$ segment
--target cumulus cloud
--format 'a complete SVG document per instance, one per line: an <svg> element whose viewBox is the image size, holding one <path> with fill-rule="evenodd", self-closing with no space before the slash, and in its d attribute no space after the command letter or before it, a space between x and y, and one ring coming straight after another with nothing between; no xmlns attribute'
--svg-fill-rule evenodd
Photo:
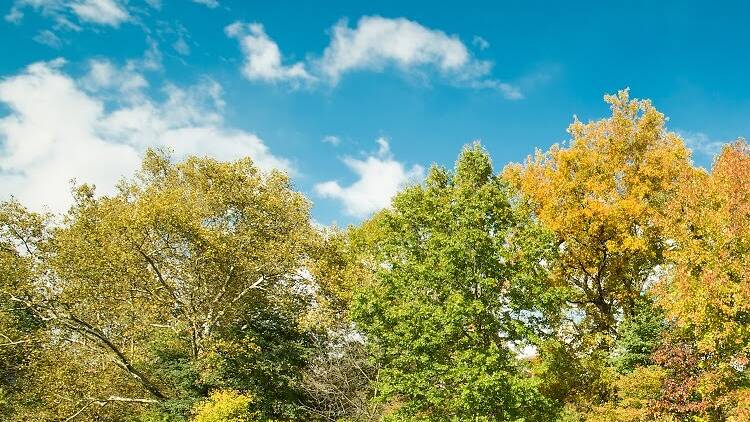
<svg viewBox="0 0 750 422"><path fill-rule="evenodd" d="M111 61L95 59L89 62L89 70L85 77L81 80L81 85L90 91L111 90L115 90L119 93L139 95L142 89L148 86L148 82L142 74L135 71L129 66L122 68L117 67Z"/></svg>
<svg viewBox="0 0 750 422"><path fill-rule="evenodd" d="M494 89L510 100L523 98L520 88L491 77L492 63L475 57L458 36L447 34L440 30L428 28L416 22L403 18L386 18L378 16L364 16L351 28L346 20L341 20L330 29L331 38L329 44L317 58L313 57L290 65L283 65L279 45L268 36L260 23L234 23L226 28L226 34L239 40L245 59L242 71L246 78L253 81L277 82L291 82L296 88L302 81L310 85L321 82L334 87L345 74L359 71L380 72L388 68L392 68L407 74L436 75L444 81L458 86L477 89ZM484 39L476 38L474 42L480 50L490 46Z"/></svg>
<svg viewBox="0 0 750 422"><path fill-rule="evenodd" d="M15 0L6 20L16 23L20 22L23 17L22 9L28 7L54 19L59 27L76 30L81 29L69 19L74 16L81 22L117 27L124 22L128 21L132 18L122 2L115 0Z"/></svg>
<svg viewBox="0 0 750 422"><path fill-rule="evenodd" d="M284 66L279 46L265 34L264 26L258 23L245 24L238 21L224 28L226 33L229 37L237 39L245 56L245 60L242 70L245 77L250 80L256 80L269 82L292 81L296 83L307 80L308 81L313 79L306 69L304 63L300 62Z"/></svg>
<svg viewBox="0 0 750 422"><path fill-rule="evenodd" d="M432 67L445 74L456 74L467 77L486 74L490 64L473 59L464 43L456 35L450 36L441 31L427 28L415 22L403 18L391 19L375 16L365 16L359 20L356 27L350 28L346 20L342 20L332 28L331 42L324 52L320 64L323 73L335 83L343 74L358 70L371 70L378 71L389 65L408 71L424 66Z"/></svg>
<svg viewBox="0 0 750 422"><path fill-rule="evenodd" d="M420 181L424 178L424 168L418 165L407 168L403 163L396 160L390 150L388 142L385 138L381 138L377 140L379 148L377 152L361 160L346 156L343 161L346 166L357 175L358 179L352 184L348 186L343 186L337 181L328 181L315 185L314 190L319 196L339 200L344 204L344 213L356 217L364 217L383 208L388 207L393 196L405 186Z"/></svg>
<svg viewBox="0 0 750 422"><path fill-rule="evenodd" d="M106 59L93 59L88 61L89 69L86 75L80 79L80 86L102 98L110 97L123 101L135 101L144 99L142 90L149 85L142 72L162 70L162 55L155 41L148 39L149 47L141 58L127 60L124 66L118 66Z"/></svg>
<svg viewBox="0 0 750 422"><path fill-rule="evenodd" d="M0 81L0 101L11 111L0 119L0 197L14 196L35 209L47 207L54 211L63 211L70 203L70 179L95 184L100 193L112 192L118 180L137 169L144 151L148 146L172 149L178 158L188 154L209 155L226 161L249 155L262 170L274 168L291 170L291 164L286 160L273 155L263 141L254 134L226 126L222 118L221 86L210 80L184 89L169 84L164 90L166 100L157 101L144 94L130 97L124 102L110 102L101 92L107 89L136 89L144 83L132 79L135 75L106 62L92 62L89 74L79 80L63 72L64 60L34 63L18 74Z"/></svg>

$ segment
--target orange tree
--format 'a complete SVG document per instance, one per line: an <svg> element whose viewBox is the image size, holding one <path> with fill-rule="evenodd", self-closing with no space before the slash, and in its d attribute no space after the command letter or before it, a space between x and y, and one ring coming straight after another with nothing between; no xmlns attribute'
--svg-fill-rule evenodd
<svg viewBox="0 0 750 422"><path fill-rule="evenodd" d="M672 224L670 232L674 245L669 255L674 262L673 268L660 286L663 306L680 327L686 330L697 339L697 353L701 355L702 380L696 387L697 394L713 397L716 401L713 405L722 407L726 417L738 421L750 417L750 383L748 377L748 360L750 356L750 148L746 142L740 141L725 147L716 160L711 173L699 172L681 189L680 200L671 205Z"/></svg>
<svg viewBox="0 0 750 422"><path fill-rule="evenodd" d="M553 282L569 287L569 302L577 315L570 320L577 334L595 333L604 334L604 339L616 336L618 315L631 316L637 308L639 298L654 278L664 260L665 240L661 223L666 206L677 195L680 178L690 166L689 153L678 136L665 130L665 117L647 100L630 99L628 91L624 90L615 95L604 96L612 111L611 117L587 123L575 119L568 129L572 138L567 146L554 145L547 153L538 152L523 164L509 165L503 175L518 188L532 207L537 218L556 235L559 255L554 267Z"/></svg>

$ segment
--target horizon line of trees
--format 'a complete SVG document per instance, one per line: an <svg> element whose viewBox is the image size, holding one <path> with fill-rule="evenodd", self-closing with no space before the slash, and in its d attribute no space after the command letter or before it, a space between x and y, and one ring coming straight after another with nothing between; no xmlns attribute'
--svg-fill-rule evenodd
<svg viewBox="0 0 750 422"><path fill-rule="evenodd" d="M64 216L32 212L13 199L0 203L0 421L252 422L273 421L743 422L750 419L750 146L743 139L725 146L709 171L693 165L690 152L678 135L664 129L666 118L647 100L632 99L627 89L604 97L611 109L610 117L585 123L575 120L568 129L571 140L497 171L480 143L465 146L452 169L434 165L422 183L404 188L392 201L392 206L347 229L317 227L311 222L309 202L281 171L260 172L249 157L229 163L194 156L175 163L166 152L149 150L135 177L121 181L115 195L97 196L92 185L74 186L74 204Z"/></svg>

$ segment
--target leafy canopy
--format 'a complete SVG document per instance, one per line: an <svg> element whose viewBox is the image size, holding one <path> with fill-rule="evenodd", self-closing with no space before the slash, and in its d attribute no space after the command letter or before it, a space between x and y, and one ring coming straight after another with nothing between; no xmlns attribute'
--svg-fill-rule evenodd
<svg viewBox="0 0 750 422"><path fill-rule="evenodd" d="M433 166L424 184L407 188L394 199L393 208L378 216L379 232L374 249L378 252L379 268L373 282L360 291L353 305L353 317L373 346L376 360L380 363L379 388L382 398L398 404L392 417L425 420L516 420L522 416L531 421L549 405L536 391L532 380L524 375L512 347L516 341L520 348L544 329L543 307L545 295L542 280L546 273L544 262L550 255L551 239L544 230L533 224L520 209L511 204L509 188L493 171L489 157L479 144L464 148L453 171Z"/></svg>
<svg viewBox="0 0 750 422"><path fill-rule="evenodd" d="M666 206L678 196L680 178L690 166L689 153L678 136L665 130L665 117L647 100L630 99L628 91L624 90L615 95L604 96L612 111L611 117L586 123L575 120L568 129L572 139L567 147L555 145L546 153L538 152L522 165L510 165L504 172L506 178L524 194L539 221L556 235L560 253L555 264L555 281L571 288L569 303L586 317L576 327L577 331L600 333L606 336L616 336L618 314L632 315L636 309L639 297L648 287L664 260L665 240L663 222Z"/></svg>
<svg viewBox="0 0 750 422"><path fill-rule="evenodd" d="M92 187L84 185L75 188L76 202L60 224L51 229L48 238L34 237L33 275L25 288L15 294L26 310L45 322L55 339L45 342L38 362L57 360L56 368L37 377L40 398L47 378L64 382L54 394L68 399L41 403L64 419L82 408L84 415L117 418L117 409L172 402L183 415L190 404L215 387L242 388L263 397L255 404L269 415L287 414L299 399L298 383L311 335L298 323L311 304L300 273L308 258L309 243L315 234L309 222L309 204L303 196L293 191L286 176L277 172L261 174L248 158L227 164L194 156L174 165L165 154L149 151L135 180L122 182L116 195L97 197ZM9 224L3 238L23 231L23 223L35 215L19 211L28 217ZM23 244L25 238L15 235L14 240ZM19 264L19 272L25 272L22 259Z"/></svg>

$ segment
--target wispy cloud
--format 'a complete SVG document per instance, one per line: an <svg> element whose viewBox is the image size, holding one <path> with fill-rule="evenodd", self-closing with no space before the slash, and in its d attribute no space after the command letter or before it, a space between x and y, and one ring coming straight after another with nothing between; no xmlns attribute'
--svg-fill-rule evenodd
<svg viewBox="0 0 750 422"><path fill-rule="evenodd" d="M322 140L322 142L327 143L334 146L337 146L341 143L341 139L337 136L333 135L326 135Z"/></svg>
<svg viewBox="0 0 750 422"><path fill-rule="evenodd" d="M192 0L194 3L201 4L210 8L216 8L220 5L219 4L218 0Z"/></svg>
<svg viewBox="0 0 750 422"><path fill-rule="evenodd" d="M32 39L41 44L47 45L47 46L52 48L57 49L61 48L63 44L62 40L53 32L49 30L42 30Z"/></svg>
<svg viewBox="0 0 750 422"><path fill-rule="evenodd" d="M705 157L712 158L721 152L722 148L730 141L720 141L713 139L703 132L697 132L679 131L675 132L683 139L685 143L694 153L699 154Z"/></svg>
<svg viewBox="0 0 750 422"><path fill-rule="evenodd" d="M481 36L475 35L472 40L472 44L476 46L481 50L484 50L490 47L490 43L485 39Z"/></svg>
<svg viewBox="0 0 750 422"><path fill-rule="evenodd" d="M5 20L11 23L17 24L20 23L24 16L24 15L20 8L16 5L14 5L4 17Z"/></svg>
<svg viewBox="0 0 750 422"><path fill-rule="evenodd" d="M11 22L18 23L24 18L23 9L30 8L54 19L57 27L75 30L80 30L79 26L70 19L75 17L79 22L116 27L132 18L126 8L125 4L117 0L15 0L10 11L4 18Z"/></svg>

